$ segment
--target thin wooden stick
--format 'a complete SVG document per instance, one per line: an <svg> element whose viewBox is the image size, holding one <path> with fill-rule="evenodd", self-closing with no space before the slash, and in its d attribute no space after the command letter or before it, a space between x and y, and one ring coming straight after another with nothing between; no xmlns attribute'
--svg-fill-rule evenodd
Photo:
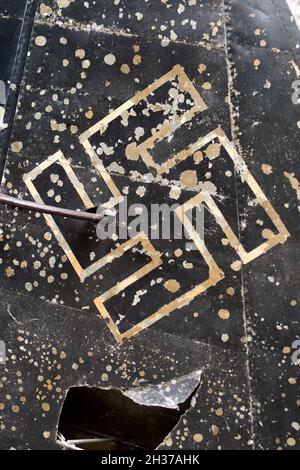
<svg viewBox="0 0 300 470"><path fill-rule="evenodd" d="M26 210L42 213L50 214L55 216L64 217L80 220L89 221L89 222L98 223L106 217L110 217L114 216L113 212L107 209L106 208L102 214L97 214L88 212L66 209L54 206L45 205L12 197L2 193L0 193L0 203Z"/></svg>

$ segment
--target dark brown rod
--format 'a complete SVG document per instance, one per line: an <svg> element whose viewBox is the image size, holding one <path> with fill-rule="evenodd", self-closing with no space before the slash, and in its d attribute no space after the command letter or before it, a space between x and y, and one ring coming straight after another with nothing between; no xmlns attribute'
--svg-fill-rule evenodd
<svg viewBox="0 0 300 470"><path fill-rule="evenodd" d="M97 223L104 219L107 215L105 214L98 214L61 208L59 207L51 206L40 204L30 201L23 200L6 195L7 194L0 193L0 203L6 204L10 206L17 207L21 209L29 210L31 211L49 214L56 216L65 217L80 220L89 221L95 223Z"/></svg>

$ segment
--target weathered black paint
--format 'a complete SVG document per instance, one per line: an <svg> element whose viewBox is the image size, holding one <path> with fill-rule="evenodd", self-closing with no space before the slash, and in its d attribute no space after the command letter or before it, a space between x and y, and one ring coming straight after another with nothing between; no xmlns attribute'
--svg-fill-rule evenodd
<svg viewBox="0 0 300 470"><path fill-rule="evenodd" d="M69 387L84 384L122 389L152 386L188 375L199 369L204 371L195 404L162 446L167 448L232 449L299 449L300 398L299 393L299 365L292 364L293 342L299 338L299 200L285 173L300 179L299 136L300 106L292 103L292 84L297 78L293 63L299 66L298 29L291 27L285 1L224 1L207 0L201 9L198 2L185 2L185 12L178 14L179 2L136 2L89 1L89 9L79 0L60 10L55 0L44 0L44 4L53 7L50 16L36 16L11 137L3 183L3 189L22 198L31 197L21 177L60 148L69 160L90 197L98 203L107 201L109 192L90 162L78 138L81 133L176 65L181 64L208 106L207 110L174 133L172 143L156 150L158 159L181 148L220 125L242 153L252 174L264 191L291 234L287 241L235 272L229 267L237 257L235 251L219 242L224 235L212 216L207 215L205 243L225 274L225 279L187 306L164 318L121 346L117 344L93 303L95 297L112 286L124 273L128 276L145 264L146 255L129 251L123 258L105 267L85 283L81 282L59 246L44 220L8 209L2 211L0 339L6 340L7 365L1 365L0 396L0 448L35 449L55 448L56 428L63 401ZM162 282L153 285L133 309L132 302L136 290L143 289L145 279L130 287L125 298L120 295L108 302L113 321L124 315L120 328L126 330L146 317L150 310L173 298L166 289L163 295L161 287L167 279L178 279L184 291L207 278L207 267L196 252L183 253L193 270L184 269L179 262L169 262L175 249L184 249L182 242L158 240L154 246L163 253L164 269L160 274L150 273L147 279L162 277ZM238 177L223 176L225 171L235 172L223 155L215 166L200 171L211 172L218 194L227 198L218 205L244 245L250 249L261 243L256 221L262 220L264 228L273 229L262 210L248 205L249 191ZM147 204L171 202L168 185L138 181L130 171L146 172L142 162L125 160L122 144L113 157L103 156L107 166L113 160L123 167L123 174L111 173L118 188L128 187L128 200ZM60 223L61 229L84 266L90 264L89 253L94 252L100 257L115 245L111 240L104 246L91 236L91 227ZM72 209L78 207L69 182L65 178L61 203ZM172 181L192 166L186 161L173 168L167 177ZM47 201L50 174L37 182ZM77 48L85 50L85 59L90 61L89 67L82 69L82 60L74 56ZM20 30L21 9L7 13ZM66 124L66 131L60 132L51 130L51 120ZM177 34L164 48L160 43L171 29ZM107 65L102 58L112 52L118 59L113 66ZM194 192L182 190L180 204L193 196ZM112 143L122 136L123 128L112 132ZM231 312L226 321L218 316L220 308ZM220 20L222 24L213 36L211 23ZM39 35L47 39L41 48L34 41ZM130 64L130 74L120 72L121 64ZM136 192L141 185L147 188L142 200ZM201 75L197 69L201 63L208 67ZM135 54L141 55L141 63L133 64ZM24 37L25 45L31 31L28 27ZM100 137L97 133L92 143L99 145ZM269 171L262 171L262 164L269 165ZM228 107L228 89L233 106ZM70 126L77 126L78 132L70 132ZM159 27L167 24L167 33ZM144 15L139 21L136 12Z"/></svg>

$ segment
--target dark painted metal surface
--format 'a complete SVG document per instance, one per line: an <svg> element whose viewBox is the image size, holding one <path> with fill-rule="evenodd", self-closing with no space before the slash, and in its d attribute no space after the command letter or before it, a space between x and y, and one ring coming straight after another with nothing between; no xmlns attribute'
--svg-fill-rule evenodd
<svg viewBox="0 0 300 470"><path fill-rule="evenodd" d="M67 390L74 385L113 387L132 393L202 373L200 387L191 408L164 442L161 448L238 449L299 449L300 410L299 365L295 359L299 337L299 149L300 107L295 98L300 73L296 29L290 27L285 1L199 1L92 1L44 0L37 10L12 131L2 187L13 196L42 198L45 203L76 209L89 199L95 204L105 203L119 192L130 203L181 205L204 193L214 200L205 213L205 244L221 271L210 268L199 250L186 250L186 239L153 240L145 248L140 239L132 249L130 233L126 241L108 240L100 242L89 225L71 221L49 220L9 209L2 211L0 339L7 344L7 363L1 366L0 397L0 448L34 449L54 448L59 415ZM171 157L220 127L229 139L217 133L210 148L209 141L170 163ZM152 159L134 154L134 150L158 131L160 138L146 148ZM174 116L189 112L200 94L206 105L176 125ZM123 254L107 262L107 254L118 253L118 242L129 244ZM157 81L175 67L179 77L171 75L171 86ZM196 290L209 276L214 284L201 294ZM158 90L134 96L153 83L163 85ZM164 119L171 123L171 130L162 138ZM121 117L111 113L123 104ZM158 311L153 325L148 318ZM160 165L170 165L162 175ZM152 262L153 271L143 271Z"/></svg>
<svg viewBox="0 0 300 470"><path fill-rule="evenodd" d="M5 102L0 104L4 111L1 110L0 133L0 171L2 174L8 149L10 134L14 117L19 91L20 83L22 79L32 27L35 11L37 6L38 0L0 0L0 39L1 43L0 54L0 61L1 65L0 74L0 79L2 82L2 87L5 88Z"/></svg>

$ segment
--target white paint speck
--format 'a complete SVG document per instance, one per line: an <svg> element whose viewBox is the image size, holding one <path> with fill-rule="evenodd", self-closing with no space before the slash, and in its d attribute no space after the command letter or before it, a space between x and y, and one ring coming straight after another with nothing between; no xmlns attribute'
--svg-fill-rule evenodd
<svg viewBox="0 0 300 470"><path fill-rule="evenodd" d="M104 58L104 61L106 64L111 66L112 65L116 62L116 58L113 54L109 53L111 54L107 54Z"/></svg>

